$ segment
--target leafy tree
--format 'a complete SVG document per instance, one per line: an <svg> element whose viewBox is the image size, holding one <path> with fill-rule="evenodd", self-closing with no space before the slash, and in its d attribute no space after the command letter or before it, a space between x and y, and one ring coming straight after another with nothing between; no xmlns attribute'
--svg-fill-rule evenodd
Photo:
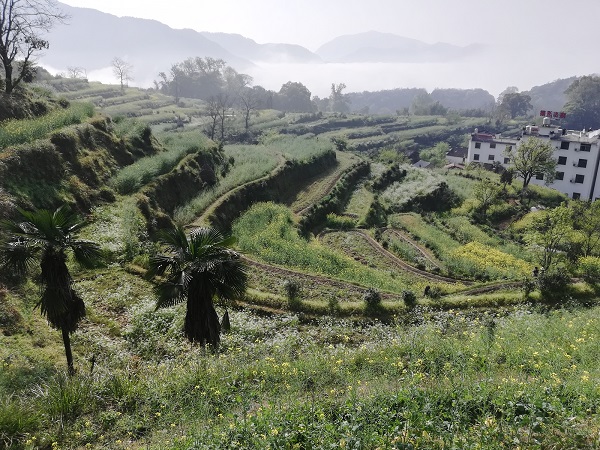
<svg viewBox="0 0 600 450"><path fill-rule="evenodd" d="M431 96L425 91L417 94L414 98L411 105L410 110L414 115L446 115L449 109L445 107L438 101L434 101Z"/></svg>
<svg viewBox="0 0 600 450"><path fill-rule="evenodd" d="M600 255L600 201L588 202L578 201L574 203L574 225L582 237L582 246L581 251L583 256Z"/></svg>
<svg viewBox="0 0 600 450"><path fill-rule="evenodd" d="M225 61L221 59L196 57L187 59L171 66L169 73L159 72L159 81L154 84L163 93L175 96L177 101L182 97L186 97L207 100L220 94L228 95L232 99L237 97L242 90L251 84L253 78L248 75L239 73L234 69L227 65Z"/></svg>
<svg viewBox="0 0 600 450"><path fill-rule="evenodd" d="M571 239L573 232L573 226L572 211L564 204L556 208L549 210L543 211L539 216L535 217L532 223L528 228L524 237L529 246L538 254L540 266L546 271L555 263L557 257L566 243Z"/></svg>
<svg viewBox="0 0 600 450"><path fill-rule="evenodd" d="M111 62L113 70L114 75L120 83L121 89L123 91L125 86L128 82L134 80L131 74L133 69L133 65L122 59L116 56Z"/></svg>
<svg viewBox="0 0 600 450"><path fill-rule="evenodd" d="M54 328L61 330L69 374L75 373L69 335L76 330L79 322L85 315L85 306L82 299L73 288L73 281L67 266L67 251L70 250L77 261L85 266L90 266L98 262L100 253L99 248L95 243L76 239L76 234L86 224L64 206L52 212L47 210L36 210L31 212L20 210L23 221L2 221L2 228L7 232L8 238L2 245L2 266L24 275L31 267L34 260L39 260L41 271L38 279L42 287L39 305L42 314Z"/></svg>
<svg viewBox="0 0 600 450"><path fill-rule="evenodd" d="M594 128L600 128L600 76L583 76L573 82L565 92L567 98L567 102L565 106L565 111L567 114L567 122L569 127L575 129L581 129L589 127Z"/></svg>
<svg viewBox="0 0 600 450"><path fill-rule="evenodd" d="M184 326L184 332L189 341L218 348L221 327L213 302L214 298L233 299L244 295L247 283L247 272L238 252L228 248L236 242L234 237L226 237L213 228L198 228L193 230L188 237L182 227L176 227L160 234L159 241L166 246L167 254L160 254L151 258L147 278L164 277L157 285L157 308L169 307L184 301L187 307Z"/></svg>
<svg viewBox="0 0 600 450"><path fill-rule="evenodd" d="M313 108L313 105L311 101L311 93L302 83L289 81L282 86L276 98L277 101L275 106L276 108L284 111L303 112L312 112Z"/></svg>
<svg viewBox="0 0 600 450"><path fill-rule="evenodd" d="M578 261L578 272L587 283L593 286L598 286L600 283L600 258L595 256L583 256Z"/></svg>
<svg viewBox="0 0 600 450"><path fill-rule="evenodd" d="M502 103L505 95L514 93L518 93L519 91L518 87L514 86L509 86L501 92L498 97L496 104L499 107Z"/></svg>
<svg viewBox="0 0 600 450"><path fill-rule="evenodd" d="M348 148L348 140L344 137L337 136L333 136L331 139L332 142L338 151L346 151Z"/></svg>
<svg viewBox="0 0 600 450"><path fill-rule="evenodd" d="M531 98L529 95L516 92L505 93L499 106L500 116L508 116L512 119L518 116L522 116L526 115L528 111L532 109Z"/></svg>
<svg viewBox="0 0 600 450"><path fill-rule="evenodd" d="M542 174L547 185L551 183L555 178L556 161L553 157L554 150L552 146L535 137L523 138L514 151L512 146L508 146L503 155L511 159L513 169L523 180L523 190L525 190L534 175Z"/></svg>
<svg viewBox="0 0 600 450"><path fill-rule="evenodd" d="M508 185L512 184L514 177L514 169L510 168L503 171L502 172L500 176L500 181L503 185L503 190L506 190L507 185Z"/></svg>
<svg viewBox="0 0 600 450"><path fill-rule="evenodd" d="M484 178L474 188L473 194L475 198L479 203L478 211L480 212L484 219L487 217L487 212L491 206L498 201L498 197L501 191L501 187L490 179Z"/></svg>
<svg viewBox="0 0 600 450"><path fill-rule="evenodd" d="M338 84L332 83L331 88L331 93L329 97L329 105L332 112L344 113L348 113L350 110L349 101L348 97L343 94L343 90L347 87L343 82Z"/></svg>
<svg viewBox="0 0 600 450"><path fill-rule="evenodd" d="M20 82L31 75L33 70L33 63L32 59L36 53L49 47L49 42L41 38L42 34L49 31L57 22L62 22L68 17L59 10L55 1L51 0L1 0L0 5L0 63L4 70L4 90L9 95Z"/></svg>
<svg viewBox="0 0 600 450"><path fill-rule="evenodd" d="M421 151L420 156L421 159L431 162L435 167L443 167L446 163L446 155L450 150L450 146L445 142L439 142L432 148Z"/></svg>

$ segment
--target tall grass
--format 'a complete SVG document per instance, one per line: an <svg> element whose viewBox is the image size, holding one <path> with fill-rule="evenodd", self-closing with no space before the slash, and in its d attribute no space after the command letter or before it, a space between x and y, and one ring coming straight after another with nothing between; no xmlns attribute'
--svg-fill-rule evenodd
<svg viewBox="0 0 600 450"><path fill-rule="evenodd" d="M267 175L277 166L278 158L277 154L269 149L261 146L232 145L224 148L226 158L233 158L234 163L226 175L219 180L218 184L211 189L202 191L199 195L183 206L175 210L174 218L176 222L185 225L191 223L215 201L221 196L233 189L246 183L260 178Z"/></svg>
<svg viewBox="0 0 600 450"><path fill-rule="evenodd" d="M266 146L283 154L287 159L299 161L307 161L315 157L323 154L333 149L333 145L329 140L325 139L318 140L311 136L301 136L297 137L276 134L263 137L263 144Z"/></svg>
<svg viewBox="0 0 600 450"><path fill-rule="evenodd" d="M32 119L10 120L0 123L0 148L31 142L45 137L51 132L66 126L78 123L93 115L94 109L93 105L88 103L73 103L67 108L53 111L46 115L38 118Z"/></svg>
<svg viewBox="0 0 600 450"><path fill-rule="evenodd" d="M122 195L133 193L156 177L169 172L187 155L198 152L200 149L196 146L185 147L176 148L151 156L145 157L137 161L133 164L125 167L109 180L108 184L116 189Z"/></svg>

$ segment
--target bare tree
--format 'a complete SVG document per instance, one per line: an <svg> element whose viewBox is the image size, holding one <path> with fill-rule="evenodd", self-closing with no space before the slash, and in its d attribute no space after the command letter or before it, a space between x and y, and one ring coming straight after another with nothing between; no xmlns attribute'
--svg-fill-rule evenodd
<svg viewBox="0 0 600 450"><path fill-rule="evenodd" d="M231 111L232 103L230 99L229 95L221 93L216 96L218 108L218 113L220 125L220 141L224 143L225 139L226 122L231 116Z"/></svg>
<svg viewBox="0 0 600 450"><path fill-rule="evenodd" d="M133 81L134 79L131 75L133 68L131 64L124 60L116 56L111 62L113 69L113 73L115 77L119 80L121 87L122 92L125 86L129 81Z"/></svg>
<svg viewBox="0 0 600 450"><path fill-rule="evenodd" d="M225 138L226 124L227 120L231 117L231 105L230 97L226 94L221 93L215 96L211 96L207 101L207 114L211 120L208 125L208 134L211 139L214 140L218 130L219 131L220 137L220 141L224 142Z"/></svg>
<svg viewBox="0 0 600 450"><path fill-rule="evenodd" d="M68 18L58 7L54 0L0 0L0 63L4 69L5 81L4 91L9 95L21 81L32 74L34 61L33 57L38 51L49 48L49 41L42 39L43 33L49 31L56 22L63 22Z"/></svg>
<svg viewBox="0 0 600 450"><path fill-rule="evenodd" d="M67 69L67 73L69 78L76 79L83 79L87 78L87 74L85 69L81 67L73 67L69 66Z"/></svg>
<svg viewBox="0 0 600 450"><path fill-rule="evenodd" d="M239 98L239 104L241 108L244 115L245 125L245 131L248 132L249 130L250 117L253 111L255 111L259 108L260 104L260 100L255 89L246 88L241 91Z"/></svg>
<svg viewBox="0 0 600 450"><path fill-rule="evenodd" d="M207 101L207 114L210 119L207 128L207 133L211 140L214 140L215 135L218 122L219 118L219 104L216 97L212 96Z"/></svg>

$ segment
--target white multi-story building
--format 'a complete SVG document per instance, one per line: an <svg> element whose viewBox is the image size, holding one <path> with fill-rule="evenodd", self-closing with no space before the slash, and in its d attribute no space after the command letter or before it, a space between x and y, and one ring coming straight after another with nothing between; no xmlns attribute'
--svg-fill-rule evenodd
<svg viewBox="0 0 600 450"><path fill-rule="evenodd" d="M506 168L510 167L510 158L505 152L508 146L515 148L526 139L533 138L541 139L554 147L554 156L557 162L555 180L548 186L568 195L573 199L594 200L600 198L600 180L598 176L600 160L600 130L590 131L577 131L563 129L559 126L550 124L550 118L545 118L542 126L526 126L520 138L505 138L498 135L479 133L477 129L472 133L468 150L467 161L488 164L498 163ZM531 183L541 185L545 184L542 174L532 178Z"/></svg>

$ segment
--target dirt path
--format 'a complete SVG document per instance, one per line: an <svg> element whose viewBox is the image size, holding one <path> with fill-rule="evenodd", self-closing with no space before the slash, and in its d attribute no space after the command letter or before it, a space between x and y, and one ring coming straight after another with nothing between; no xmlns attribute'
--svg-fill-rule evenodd
<svg viewBox="0 0 600 450"><path fill-rule="evenodd" d="M399 230L390 228L385 228L383 233L388 233L392 234L410 245L417 251L435 267L442 270L442 267L440 263L429 250L419 245L406 234Z"/></svg>
<svg viewBox="0 0 600 450"><path fill-rule="evenodd" d="M338 164L333 168L327 176L328 180L325 186L319 186L320 193L312 196L306 195L310 201L302 200L304 201L294 201L291 206L293 212L298 215L304 215L309 210L312 205L330 193L343 175L344 175L347 168L351 167L356 160L353 156L348 157L348 155L336 151L336 156L338 160ZM314 183L312 179L308 186L297 194L296 199L300 198L304 192L310 192L312 186L319 180L323 178L322 174L314 177ZM310 199L316 200L311 202ZM340 161L345 158L345 161Z"/></svg>
<svg viewBox="0 0 600 450"><path fill-rule="evenodd" d="M368 289L358 284L328 277L322 275L310 274L295 270L285 268L257 261L246 256L241 257L247 264L282 280L290 277L303 282L302 284L307 284L312 283L326 286L332 289L342 290L352 294L361 296ZM399 294L388 292L381 292L382 297L388 300L393 299L398 300L401 298Z"/></svg>
<svg viewBox="0 0 600 450"><path fill-rule="evenodd" d="M368 243L371 247L397 267L425 279L436 282L450 283L451 284L460 283L466 285L471 285L475 283L469 281L456 279L435 274L421 270L407 263L386 249L377 241L365 232L362 230L352 230L351 233L355 233L361 235Z"/></svg>

